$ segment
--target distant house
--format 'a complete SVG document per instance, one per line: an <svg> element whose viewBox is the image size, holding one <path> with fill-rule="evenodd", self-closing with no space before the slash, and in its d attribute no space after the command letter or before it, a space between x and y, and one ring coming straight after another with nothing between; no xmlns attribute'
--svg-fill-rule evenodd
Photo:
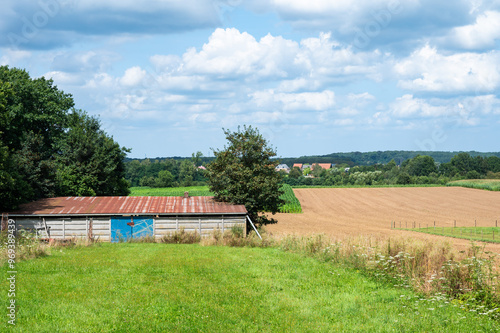
<svg viewBox="0 0 500 333"><path fill-rule="evenodd" d="M202 170L206 170L206 167L202 166L198 166L198 169Z"/></svg>
<svg viewBox="0 0 500 333"><path fill-rule="evenodd" d="M347 166L344 170L345 172L349 172L350 168L348 167Z"/></svg>
<svg viewBox="0 0 500 333"><path fill-rule="evenodd" d="M331 169L332 165L331 163L314 163L312 167L314 171L314 167L317 165L321 167L321 168L326 170Z"/></svg>
<svg viewBox="0 0 500 333"><path fill-rule="evenodd" d="M280 164L275 168L277 172L278 171L285 171L287 173L291 172L290 171L290 169L287 164Z"/></svg>
<svg viewBox="0 0 500 333"><path fill-rule="evenodd" d="M294 163L292 168L296 168L296 167L300 169L301 171L302 169L303 164L301 163Z"/></svg>

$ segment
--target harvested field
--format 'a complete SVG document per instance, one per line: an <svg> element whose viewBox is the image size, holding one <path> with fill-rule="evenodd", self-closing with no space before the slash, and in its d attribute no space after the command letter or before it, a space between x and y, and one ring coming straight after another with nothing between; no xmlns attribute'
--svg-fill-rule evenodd
<svg viewBox="0 0 500 333"><path fill-rule="evenodd" d="M398 227L401 220L403 228L406 222L415 222L423 227L432 226L435 220L438 226L452 227L455 219L458 226L474 226L474 220L477 220L477 226L495 226L495 220L500 221L500 192L494 192L474 189L454 187L414 187L410 188L316 188L294 189L295 194L300 201L303 209L303 214L277 214L278 224L266 227L268 231L278 235L289 234L306 235L322 233L335 238L343 238L347 236L367 235L384 238L400 235L409 236L413 238L420 238L441 240L445 238L414 232L391 230L390 225L391 221L397 221ZM470 247L470 242L466 240L447 238L459 247ZM500 253L500 244L490 244L487 249Z"/></svg>

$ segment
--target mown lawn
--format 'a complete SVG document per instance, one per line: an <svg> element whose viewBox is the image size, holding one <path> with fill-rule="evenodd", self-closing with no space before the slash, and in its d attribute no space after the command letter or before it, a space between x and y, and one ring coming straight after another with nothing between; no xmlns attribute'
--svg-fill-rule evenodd
<svg viewBox="0 0 500 333"><path fill-rule="evenodd" d="M17 263L16 302L18 306L17 323L13 331L28 332L299 332L490 332L498 330L498 323L473 313L463 311L443 301L421 298L408 290L400 289L373 280L356 271L272 248L251 248L205 247L198 245L181 245L116 243L97 246L57 250L50 256ZM0 284L2 308L6 310L8 285L5 277ZM1 327L7 327L7 320L4 315Z"/></svg>

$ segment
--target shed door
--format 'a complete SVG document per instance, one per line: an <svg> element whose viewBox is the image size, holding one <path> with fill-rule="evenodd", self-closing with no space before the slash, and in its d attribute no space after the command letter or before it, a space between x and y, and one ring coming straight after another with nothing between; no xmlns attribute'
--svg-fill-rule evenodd
<svg viewBox="0 0 500 333"><path fill-rule="evenodd" d="M111 218L111 242L117 242L121 239L126 240L130 238L136 238L146 236L154 236L153 219L149 217L125 216L116 216Z"/></svg>

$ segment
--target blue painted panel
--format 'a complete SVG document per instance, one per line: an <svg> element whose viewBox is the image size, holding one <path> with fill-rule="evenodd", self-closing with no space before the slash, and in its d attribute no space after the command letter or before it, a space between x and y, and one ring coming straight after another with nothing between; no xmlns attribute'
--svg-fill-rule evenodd
<svg viewBox="0 0 500 333"><path fill-rule="evenodd" d="M130 238L136 238L149 235L153 236L154 232L153 223L153 219L149 217L131 217L117 216L111 218L111 242L117 242L121 240L119 239L126 240Z"/></svg>

